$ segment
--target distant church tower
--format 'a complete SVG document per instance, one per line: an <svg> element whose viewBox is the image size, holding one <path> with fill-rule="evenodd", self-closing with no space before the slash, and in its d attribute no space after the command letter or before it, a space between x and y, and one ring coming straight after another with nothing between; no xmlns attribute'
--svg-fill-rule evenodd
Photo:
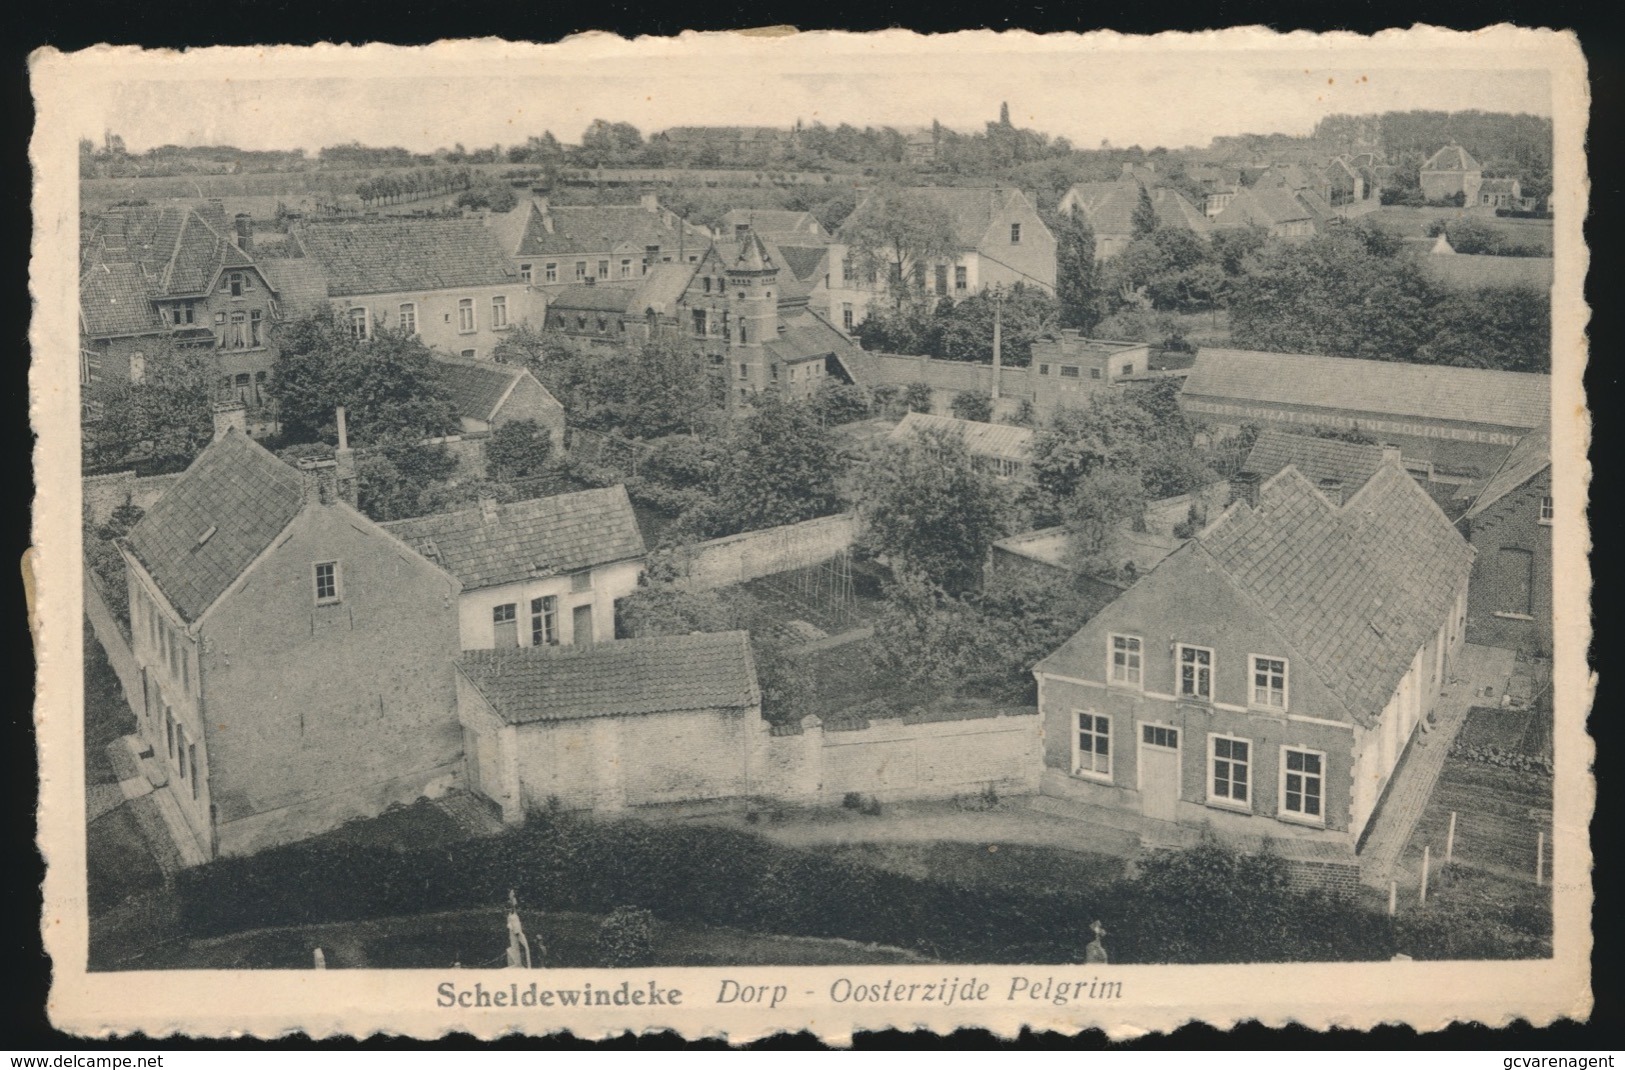
<svg viewBox="0 0 1625 1070"><path fill-rule="evenodd" d="M1009 107L1007 102L1001 102L999 123L1006 128L1011 126Z"/></svg>
<svg viewBox="0 0 1625 1070"><path fill-rule="evenodd" d="M733 264L725 270L733 309L730 349L731 371L743 370L743 374L731 377L736 392L743 389L758 394L773 385L773 362L765 343L777 340L779 321L777 293L778 267L762 241L754 231L747 231Z"/></svg>

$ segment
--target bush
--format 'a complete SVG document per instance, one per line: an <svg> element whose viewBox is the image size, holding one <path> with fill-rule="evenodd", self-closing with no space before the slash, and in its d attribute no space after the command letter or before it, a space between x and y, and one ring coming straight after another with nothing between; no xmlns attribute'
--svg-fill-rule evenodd
<svg viewBox="0 0 1625 1070"><path fill-rule="evenodd" d="M902 400L908 411L928 414L932 412L933 404L933 392L930 384L922 381L909 383L903 393Z"/></svg>
<svg viewBox="0 0 1625 1070"><path fill-rule="evenodd" d="M960 391L951 401L950 408L953 415L958 419L977 422L988 422L992 420L993 406L990 397L980 392L972 391Z"/></svg>
<svg viewBox="0 0 1625 1070"><path fill-rule="evenodd" d="M843 808L851 810L857 810L863 805L863 798L861 794L857 792L847 792L843 797L842 804Z"/></svg>
<svg viewBox="0 0 1625 1070"><path fill-rule="evenodd" d="M648 965L652 960L654 929L654 915L646 909L625 906L614 909L601 923L597 939L597 946L600 962L607 967L631 967Z"/></svg>

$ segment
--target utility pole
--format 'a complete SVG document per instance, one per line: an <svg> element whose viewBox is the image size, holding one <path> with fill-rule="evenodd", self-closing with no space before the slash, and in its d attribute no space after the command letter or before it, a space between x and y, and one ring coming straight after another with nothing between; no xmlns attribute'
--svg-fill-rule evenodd
<svg viewBox="0 0 1625 1070"><path fill-rule="evenodd" d="M993 371L991 398L995 406L1000 397L1000 378L1002 359L1002 284L995 284L993 292L995 308L992 349Z"/></svg>

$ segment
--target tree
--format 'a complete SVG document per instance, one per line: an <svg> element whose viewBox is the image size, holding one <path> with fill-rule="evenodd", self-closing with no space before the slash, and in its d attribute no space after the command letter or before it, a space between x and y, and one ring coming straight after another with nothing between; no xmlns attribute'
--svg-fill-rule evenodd
<svg viewBox="0 0 1625 1070"><path fill-rule="evenodd" d="M835 488L838 466L833 444L806 404L783 400L774 394L759 395L750 416L737 424L729 438L727 461L719 473L715 506L731 530L718 535L790 524L835 512L839 504Z"/></svg>
<svg viewBox="0 0 1625 1070"><path fill-rule="evenodd" d="M860 476L859 508L864 520L865 544L899 568L917 572L936 585L955 595L978 584L983 562L993 541L1003 533L1004 492L993 476L974 464L960 432L944 428L929 428L918 431L909 441L884 445Z"/></svg>
<svg viewBox="0 0 1625 1070"><path fill-rule="evenodd" d="M956 418L969 421L991 422L993 414L993 406L991 398L985 393L978 391L960 391L951 401L950 410Z"/></svg>
<svg viewBox="0 0 1625 1070"><path fill-rule="evenodd" d="M493 430L486 444L487 471L495 478L514 479L542 474L551 455L552 439L548 431L532 419L517 419L501 425Z"/></svg>
<svg viewBox="0 0 1625 1070"><path fill-rule="evenodd" d="M919 280L929 265L955 259L958 243L953 218L945 209L915 191L889 186L877 189L849 215L841 229L841 236L864 271L884 272L899 307L909 288L922 289Z"/></svg>
<svg viewBox="0 0 1625 1070"><path fill-rule="evenodd" d="M1060 218L1055 228L1057 243L1056 295L1061 325L1088 333L1098 324L1102 315L1099 271L1096 260L1096 244L1093 230L1081 210L1075 205L1070 212Z"/></svg>
<svg viewBox="0 0 1625 1070"><path fill-rule="evenodd" d="M1496 287L1445 295L1435 309L1434 335L1415 353L1418 362L1529 372L1550 373L1551 301L1548 294L1528 287Z"/></svg>
<svg viewBox="0 0 1625 1070"><path fill-rule="evenodd" d="M182 470L213 438L213 401L217 365L212 351L206 348L178 346L166 340L157 340L145 349L141 381L104 380L93 385L86 393L99 410L97 417L84 423L86 461L96 468L140 462L143 468L157 473Z"/></svg>
<svg viewBox="0 0 1625 1070"><path fill-rule="evenodd" d="M813 408L825 426L835 426L868 418L873 402L869 391L861 385L844 383L830 377L821 383L810 399Z"/></svg>
<svg viewBox="0 0 1625 1070"><path fill-rule="evenodd" d="M933 390L929 383L921 381L916 381L908 384L904 389L903 400L908 412L932 413L933 405Z"/></svg>
<svg viewBox="0 0 1625 1070"><path fill-rule="evenodd" d="M1150 236L1157 228L1157 218L1153 201L1148 190L1142 184L1131 218L1131 237L1136 239Z"/></svg>
<svg viewBox="0 0 1625 1070"><path fill-rule="evenodd" d="M955 304L943 306L940 349L932 354L951 360L991 363L993 335L996 307L1001 320L1001 362L1007 366L1022 367L1030 365L1033 341L1052 331L1057 315L1056 300L1043 291L1020 283L999 295L986 291L974 294Z"/></svg>
<svg viewBox="0 0 1625 1070"><path fill-rule="evenodd" d="M1054 510L1071 498L1080 482L1096 469L1109 468L1139 472L1148 442L1156 435L1153 416L1123 396L1095 394L1084 408L1061 408L1052 415L1050 421L1035 434L1032 447L1032 467L1039 491Z"/></svg>
<svg viewBox="0 0 1625 1070"><path fill-rule="evenodd" d="M1081 573L1115 578L1122 566L1122 526L1142 518L1145 507L1145 494L1138 476L1132 472L1100 468L1084 476L1063 504L1062 515L1067 538L1067 558L1070 566Z"/></svg>

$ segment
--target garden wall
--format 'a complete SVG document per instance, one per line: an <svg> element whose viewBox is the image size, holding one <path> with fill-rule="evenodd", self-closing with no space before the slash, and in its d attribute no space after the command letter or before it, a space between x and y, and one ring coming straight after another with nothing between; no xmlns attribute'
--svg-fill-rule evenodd
<svg viewBox="0 0 1625 1070"><path fill-rule="evenodd" d="M684 586L693 591L714 589L821 563L851 547L858 533L858 522L855 514L839 514L798 523L711 540L692 547L677 564Z"/></svg>
<svg viewBox="0 0 1625 1070"><path fill-rule="evenodd" d="M126 471L85 477L82 481L84 506L93 522L98 525L106 523L115 509L127 503L135 505L144 510L149 509L166 490L178 480L183 473L175 473L143 477L136 476L135 471Z"/></svg>
<svg viewBox="0 0 1625 1070"><path fill-rule="evenodd" d="M131 649L130 639L103 597L90 568L85 566L83 583L85 614L120 684L123 696L138 720L144 711L136 707L136 697L143 694L141 674Z"/></svg>

